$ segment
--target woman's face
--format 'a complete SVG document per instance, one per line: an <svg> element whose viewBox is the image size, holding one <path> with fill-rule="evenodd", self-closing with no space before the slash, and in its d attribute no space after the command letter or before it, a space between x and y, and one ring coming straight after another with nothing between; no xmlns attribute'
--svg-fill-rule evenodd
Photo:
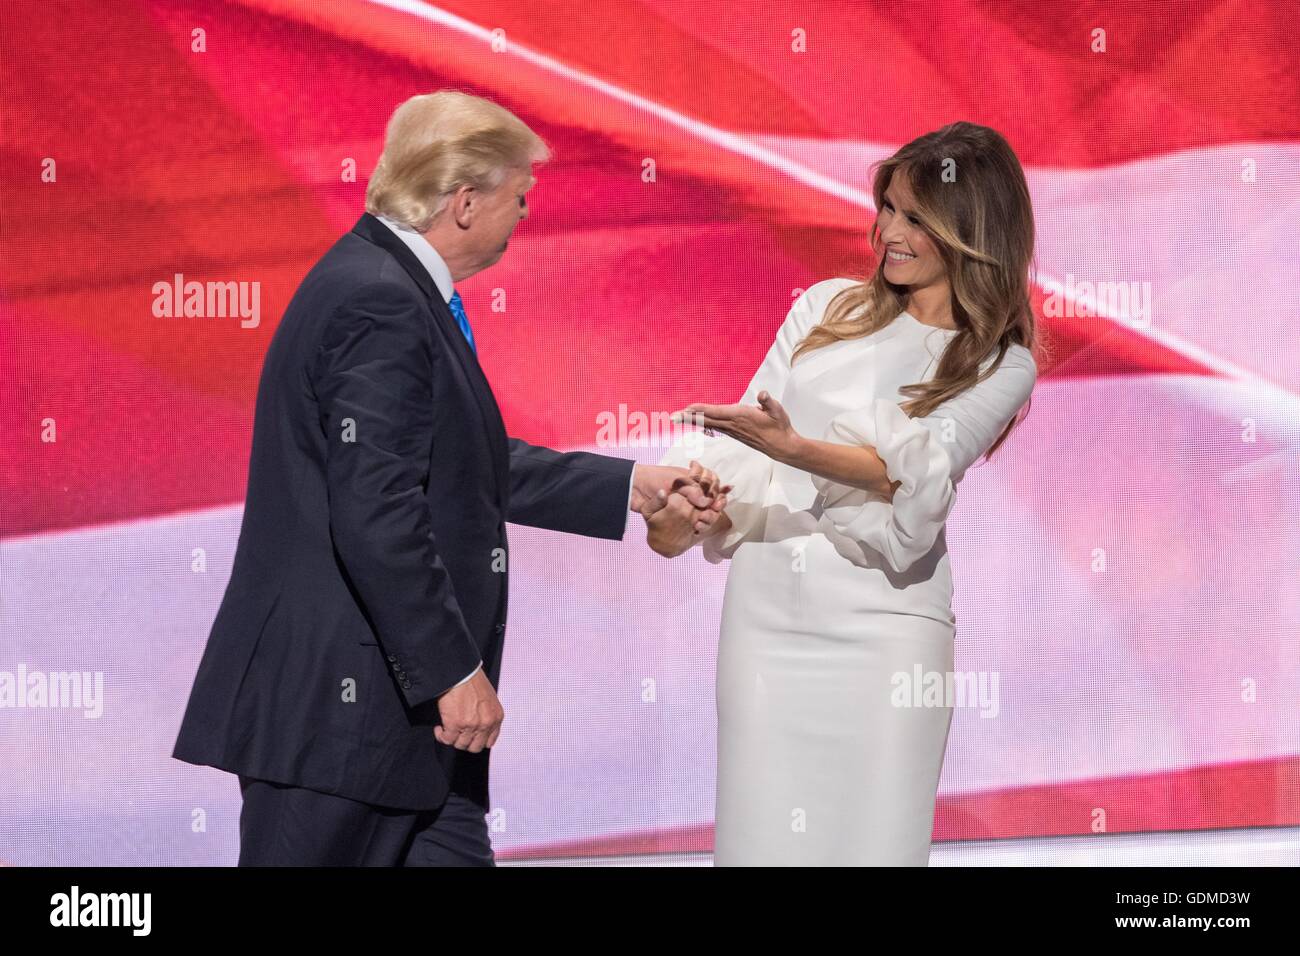
<svg viewBox="0 0 1300 956"><path fill-rule="evenodd" d="M912 290L926 287L942 281L945 273L944 265L932 240L913 217L913 196L904 174L895 172L885 193L885 201L878 213L877 223L883 247L881 251L885 279L892 284L909 286Z"/></svg>

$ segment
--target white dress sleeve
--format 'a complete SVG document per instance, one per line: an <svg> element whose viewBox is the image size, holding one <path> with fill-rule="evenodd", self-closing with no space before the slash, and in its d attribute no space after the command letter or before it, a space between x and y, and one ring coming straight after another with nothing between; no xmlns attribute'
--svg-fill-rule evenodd
<svg viewBox="0 0 1300 956"><path fill-rule="evenodd" d="M761 539L767 491L771 481L773 461L764 454L726 435L705 436L702 431L689 431L681 436L659 461L661 465L687 467L693 459L716 472L723 483L733 485L725 512L732 525L726 533L703 538L702 547L705 558L715 564L731 557L743 541ZM759 392L766 390L780 401L791 369L791 357L795 347L821 319L827 302L840 290L856 283L847 279L832 279L819 282L808 288L793 304L765 357L738 403L756 405Z"/></svg>
<svg viewBox="0 0 1300 956"><path fill-rule="evenodd" d="M879 398L863 408L842 412L830 421L822 439L832 443L870 445L885 463L890 480L901 482L891 501L879 495L812 475L814 485L822 495L824 512L838 531L880 553L894 571L901 573L930 551L943 528L954 501L955 487L969 466L987 451L1029 398L1037 378L1037 366L1028 348L1011 346L996 373L939 406L926 418L910 419L895 402Z"/></svg>

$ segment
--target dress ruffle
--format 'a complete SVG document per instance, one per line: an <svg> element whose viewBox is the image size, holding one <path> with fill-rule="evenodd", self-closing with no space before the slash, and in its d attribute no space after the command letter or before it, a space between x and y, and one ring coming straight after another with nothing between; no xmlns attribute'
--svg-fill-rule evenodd
<svg viewBox="0 0 1300 956"><path fill-rule="evenodd" d="M929 429L909 416L893 402L879 398L866 407L837 414L825 428L824 441L842 444L870 445L885 463L890 480L901 482L891 502L878 494L813 476L812 482L822 496L823 513L840 533L880 553L895 572L903 573L933 548L954 502L955 490L951 478L952 461L944 446Z"/></svg>

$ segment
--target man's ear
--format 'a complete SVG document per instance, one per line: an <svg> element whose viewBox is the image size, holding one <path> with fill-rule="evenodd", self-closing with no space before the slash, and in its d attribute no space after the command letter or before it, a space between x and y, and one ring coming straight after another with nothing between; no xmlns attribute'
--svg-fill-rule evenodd
<svg viewBox="0 0 1300 956"><path fill-rule="evenodd" d="M459 187L451 198L450 209L453 219L460 228L464 229L469 228L473 217L477 215L478 207L481 201L481 194L471 185L466 184Z"/></svg>

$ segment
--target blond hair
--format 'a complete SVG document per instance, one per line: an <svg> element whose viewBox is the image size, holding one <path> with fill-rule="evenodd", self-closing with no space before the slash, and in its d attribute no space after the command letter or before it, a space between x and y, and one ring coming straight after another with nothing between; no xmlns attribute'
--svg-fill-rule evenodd
<svg viewBox="0 0 1300 956"><path fill-rule="evenodd" d="M446 207L453 193L465 184L489 193L500 186L511 169L524 169L550 158L551 152L545 142L509 110L489 100L458 91L446 90L414 96L399 105L387 123L383 151L366 188L366 210L373 215L382 215L424 233Z"/></svg>
<svg viewBox="0 0 1300 956"><path fill-rule="evenodd" d="M952 315L958 332L947 346L931 381L904 385L899 391L911 397L899 407L911 417L923 417L998 369L1010 345L1019 344L1034 353L1045 352L1030 303L1030 277L1034 256L1035 227L1029 191L1021 164L1005 138L989 127L958 121L912 141L874 167L873 194L877 210L883 207L886 191L895 173L905 178L915 198L915 216L935 245L950 283ZM870 275L854 275L861 283L844 289L829 301L822 322L811 330L794 351L792 361L804 353L843 340L863 337L887 326L904 311L907 290L884 279L882 256ZM984 457L989 457L1003 443L1023 415L1011 420ZM877 221L872 228L872 247L881 247ZM993 365L981 376L981 362L996 353Z"/></svg>

